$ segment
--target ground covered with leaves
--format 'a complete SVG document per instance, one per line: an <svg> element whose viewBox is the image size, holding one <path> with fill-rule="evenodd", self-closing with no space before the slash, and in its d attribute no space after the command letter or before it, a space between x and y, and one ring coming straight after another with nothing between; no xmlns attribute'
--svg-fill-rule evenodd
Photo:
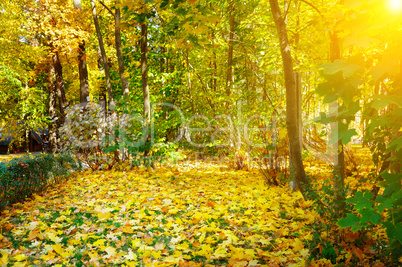
<svg viewBox="0 0 402 267"><path fill-rule="evenodd" d="M0 238L1 264L18 263L17 266L57 264L61 265L84 265L125 264L129 266L163 266L172 265L195 266L212 265L253 266L289 263L299 264L305 261L309 254L303 243L312 236L302 228L307 224L313 223L317 215L307 210L308 203L301 201L300 193L291 193L285 188L278 188L267 189L257 172L226 171L218 168L192 169L172 169L160 168L155 171L143 169L130 172L121 172L117 171L93 173L89 172L79 174L40 196L36 195L34 200L19 204L4 212L1 217L2 231Z"/></svg>
<svg viewBox="0 0 402 267"><path fill-rule="evenodd" d="M0 266L101 266L105 265L128 266L305 266L312 253L306 244L312 244L313 236L311 229L320 217L310 207L312 203L304 201L299 192L289 192L287 186L267 188L257 170L247 171L235 171L220 167L205 164L201 165L183 165L174 168L162 167L155 170L143 168L131 171L85 172L77 174L62 183L22 204L17 204L4 211L0 218ZM331 266L330 261L322 258L320 266ZM324 250L323 244L317 244L316 250Z"/></svg>

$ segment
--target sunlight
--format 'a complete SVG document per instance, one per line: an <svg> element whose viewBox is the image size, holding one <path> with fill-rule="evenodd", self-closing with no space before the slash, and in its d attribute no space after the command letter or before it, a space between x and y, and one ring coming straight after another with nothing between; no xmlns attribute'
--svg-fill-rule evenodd
<svg viewBox="0 0 402 267"><path fill-rule="evenodd" d="M389 0L388 2L388 6L391 11L396 12L401 11L402 7L402 0Z"/></svg>

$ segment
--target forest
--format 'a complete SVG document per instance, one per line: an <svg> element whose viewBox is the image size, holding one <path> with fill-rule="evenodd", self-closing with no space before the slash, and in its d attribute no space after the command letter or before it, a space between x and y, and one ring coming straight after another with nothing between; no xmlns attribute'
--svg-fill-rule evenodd
<svg viewBox="0 0 402 267"><path fill-rule="evenodd" d="M401 266L402 260L402 0L137 0L0 0L0 266L379 266Z"/></svg>

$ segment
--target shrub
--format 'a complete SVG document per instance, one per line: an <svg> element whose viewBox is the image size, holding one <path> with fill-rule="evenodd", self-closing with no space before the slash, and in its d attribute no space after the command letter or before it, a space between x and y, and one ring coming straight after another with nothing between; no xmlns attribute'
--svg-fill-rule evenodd
<svg viewBox="0 0 402 267"><path fill-rule="evenodd" d="M0 210L4 209L5 206L21 201L32 196L32 194L43 191L49 184L60 182L60 180L68 176L70 170L81 170L81 165L73 160L71 156L65 155L38 154L36 155L28 155L21 158L16 158L6 163L0 163Z"/></svg>

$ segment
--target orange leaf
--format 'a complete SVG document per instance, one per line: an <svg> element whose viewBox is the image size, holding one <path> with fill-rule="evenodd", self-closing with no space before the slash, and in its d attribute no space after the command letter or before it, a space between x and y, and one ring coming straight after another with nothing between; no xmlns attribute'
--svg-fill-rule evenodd
<svg viewBox="0 0 402 267"><path fill-rule="evenodd" d="M162 209L163 214L164 213L167 213L168 211L167 207L165 205Z"/></svg>

